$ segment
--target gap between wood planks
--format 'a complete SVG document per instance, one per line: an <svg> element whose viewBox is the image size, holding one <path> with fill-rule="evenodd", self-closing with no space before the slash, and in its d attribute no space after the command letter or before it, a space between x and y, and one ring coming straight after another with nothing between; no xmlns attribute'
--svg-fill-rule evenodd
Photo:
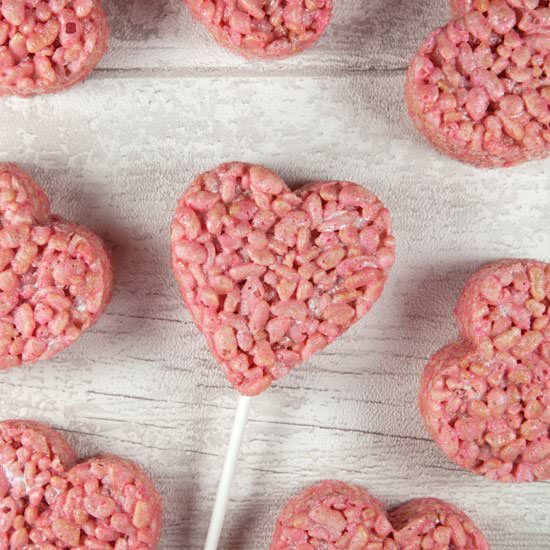
<svg viewBox="0 0 550 550"><path fill-rule="evenodd" d="M122 79L148 79L153 78L168 79L226 78L230 79L251 78L256 79L271 78L351 78L359 76L376 75L383 76L399 74L404 74L409 67L383 68L358 68L350 67L326 69L322 66L314 66L307 68L293 68L285 69L278 67L266 70L240 67L240 68L219 66L220 67L188 67L161 69L155 68L119 68L99 67L95 69L90 78L101 80L117 78Z"/></svg>

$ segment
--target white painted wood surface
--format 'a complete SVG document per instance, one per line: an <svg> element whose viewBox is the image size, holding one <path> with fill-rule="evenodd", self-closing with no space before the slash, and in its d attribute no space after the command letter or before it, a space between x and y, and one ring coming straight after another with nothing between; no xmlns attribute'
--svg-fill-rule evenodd
<svg viewBox="0 0 550 550"><path fill-rule="evenodd" d="M486 533L494 550L547 550L550 546L550 483L503 486L459 470L442 456L423 430L415 403L420 373L429 355L457 334L451 315L455 299L469 274L485 262L499 257L524 256L550 261L550 160L506 170L481 171L440 156L423 142L409 123L401 98L406 63L425 33L446 18L446 1L338 0L332 27L318 46L297 58L275 64L247 62L215 46L177 0L105 0L114 30L110 53L88 82L62 95L25 100L12 98L0 102L0 159L18 162L43 183L57 211L94 228L111 245L117 275L114 299L99 324L76 345L50 363L0 374L0 417L32 417L58 426L84 455L107 451L138 460L154 477L165 499L166 521L161 549L201 549L237 401L181 303L169 267L169 223L176 199L197 172L228 160L259 161L277 170L293 184L317 178L352 179L377 192L394 214L399 257L384 295L371 314L337 342L254 401L222 545L222 549L266 550L279 508L294 492L322 478L337 478L363 484L388 505L426 494L447 499L466 509Z"/></svg>

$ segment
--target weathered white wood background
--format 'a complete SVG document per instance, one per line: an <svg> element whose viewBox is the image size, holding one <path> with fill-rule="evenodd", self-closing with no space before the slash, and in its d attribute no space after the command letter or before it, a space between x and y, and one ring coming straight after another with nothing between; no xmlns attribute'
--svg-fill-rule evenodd
<svg viewBox="0 0 550 550"><path fill-rule="evenodd" d="M363 484L390 506L426 494L448 499L465 509L484 530L494 550L541 550L550 548L550 482L505 487L459 470L442 456L424 431L415 405L419 375L429 355L456 335L451 314L456 296L469 274L490 259L522 255L550 261L550 161L505 170L480 171L440 156L421 141L405 114L401 91L407 62L425 33L446 18L447 1L373 0L336 0L335 17L327 35L313 50L291 60L272 64L247 62L217 47L191 18L179 0L105 0L113 28L110 54L86 83L62 95L25 100L12 98L0 101L0 160L17 161L43 183L57 211L94 228L112 247L117 278L113 302L97 326L76 345L50 363L0 374L0 417L34 417L59 427L84 455L107 450L139 461L154 477L165 499L166 515L162 549L201 549L237 400L181 304L169 268L169 223L176 200L195 173L231 159L268 164L293 183L322 178L354 179L376 192L393 211L399 256L389 286L370 316L328 349L254 401L222 545L226 550L266 550L279 507L295 492L321 478L337 478Z"/></svg>

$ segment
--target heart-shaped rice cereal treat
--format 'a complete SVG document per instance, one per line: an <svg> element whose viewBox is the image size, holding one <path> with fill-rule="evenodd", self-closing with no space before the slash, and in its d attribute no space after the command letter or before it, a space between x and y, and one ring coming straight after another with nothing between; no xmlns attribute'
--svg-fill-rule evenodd
<svg viewBox="0 0 550 550"><path fill-rule="evenodd" d="M386 514L382 504L361 487L349 485L339 481L323 481L308 488L287 503L276 522L275 531L270 550L419 550L423 549L444 550L490 550L482 533L464 513L449 503L433 498L414 499Z"/></svg>
<svg viewBox="0 0 550 550"><path fill-rule="evenodd" d="M108 22L100 0L1 0L0 5L0 96L7 95L31 96L37 94L57 92L70 87L86 78L99 62L107 50L107 43L109 32Z"/></svg>
<svg viewBox="0 0 550 550"><path fill-rule="evenodd" d="M256 395L333 341L368 312L381 294L394 258L394 244L389 213L374 195L357 184L337 181L311 183L294 192L274 173L261 166L233 162L197 176L180 201L173 221L171 239L173 268L185 303L233 386L245 395Z"/></svg>
<svg viewBox="0 0 550 550"><path fill-rule="evenodd" d="M398 546L393 538L393 530L382 504L362 488L349 485L339 481L323 481L318 484L308 488L288 502L277 520L275 531L270 550L306 550L323 549L332 550L342 549L353 550L365 550L370 547L380 550L397 550Z"/></svg>
<svg viewBox="0 0 550 550"><path fill-rule="evenodd" d="M550 10L549 0L454 0L452 7L454 13L460 17L430 34L410 65L406 87L406 99L412 120L424 137L445 154L480 167L511 166L528 160L545 158L550 152Z"/></svg>
<svg viewBox="0 0 550 550"><path fill-rule="evenodd" d="M110 299L113 278L109 256L101 240L86 228L51 215L49 201L40 187L32 181L31 177L13 164L0 164L0 370L51 358L71 344L98 319Z"/></svg>
<svg viewBox="0 0 550 550"><path fill-rule="evenodd" d="M419 402L421 412L429 432L445 454L460 466L491 479L508 482L518 482L550 479L550 265L531 260L505 260L487 265L473 276L467 284L457 304L456 315L463 340L444 347L432 357L423 374Z"/></svg>
<svg viewBox="0 0 550 550"><path fill-rule="evenodd" d="M466 514L451 504L434 498L424 498L420 499L414 499L389 512L389 519L395 530L395 538L400 550L417 550L430 548L434 550L489 550L489 546L482 532L477 528Z"/></svg>
<svg viewBox="0 0 550 550"><path fill-rule="evenodd" d="M332 13L332 0L271 0L267 3L263 0L184 0L192 13L207 29L220 44L248 58L273 59L285 58L308 48L322 35L330 21Z"/></svg>
<svg viewBox="0 0 550 550"><path fill-rule="evenodd" d="M111 548L115 550L147 550L156 548L159 540L162 521L162 506L161 499L147 475L134 463L112 456L95 457L73 467L76 460L75 453L59 433L47 426L32 421L13 420L0 423L0 548L54 550L58 548Z"/></svg>

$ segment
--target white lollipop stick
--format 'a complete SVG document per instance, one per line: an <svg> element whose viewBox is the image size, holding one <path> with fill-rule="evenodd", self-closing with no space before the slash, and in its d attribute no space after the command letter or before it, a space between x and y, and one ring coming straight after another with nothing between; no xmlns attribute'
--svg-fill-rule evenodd
<svg viewBox="0 0 550 550"><path fill-rule="evenodd" d="M229 445L217 493L204 550L217 550L227 508L230 490L234 476L250 408L251 397L241 395L239 400Z"/></svg>

